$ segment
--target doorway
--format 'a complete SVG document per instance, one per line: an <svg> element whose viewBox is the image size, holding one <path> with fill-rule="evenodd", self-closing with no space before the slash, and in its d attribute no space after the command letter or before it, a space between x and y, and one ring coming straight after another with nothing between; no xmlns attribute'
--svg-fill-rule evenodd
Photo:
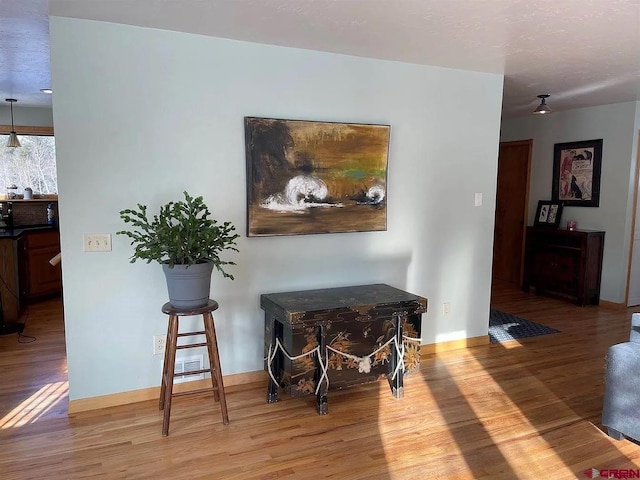
<svg viewBox="0 0 640 480"><path fill-rule="evenodd" d="M501 142L499 148L494 239L493 262L493 269L492 274L494 279L508 282L520 286L522 282L522 267L524 259L524 246L526 229L532 144L532 139L519 141Z"/></svg>

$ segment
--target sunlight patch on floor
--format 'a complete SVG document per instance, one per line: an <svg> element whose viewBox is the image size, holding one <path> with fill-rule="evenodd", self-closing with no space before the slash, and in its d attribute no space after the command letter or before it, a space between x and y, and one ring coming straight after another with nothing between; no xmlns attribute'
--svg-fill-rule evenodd
<svg viewBox="0 0 640 480"><path fill-rule="evenodd" d="M47 384L17 406L0 420L0 429L6 429L20 427L30 423L34 423L51 409L55 405L68 394L68 381Z"/></svg>
<svg viewBox="0 0 640 480"><path fill-rule="evenodd" d="M507 350L515 348L519 348L523 346L521 342L517 339L507 341L499 343L500 348Z"/></svg>
<svg viewBox="0 0 640 480"><path fill-rule="evenodd" d="M406 379L407 383L421 381L419 398L424 400L417 412L411 410L416 429L430 428L432 432L431 437L437 439L432 446L423 448L422 453L427 455L432 448L434 456L443 456L442 449L446 448L446 455L454 461L445 466L423 465L421 459L397 457L398 446L393 443L405 442L407 438L394 436L393 432L397 425L390 426L381 419L379 427L385 453L391 451L396 452L393 458L387 457L387 467L393 478L403 478L413 467L426 469L433 477L458 476L462 478L474 478L482 471L491 471L491 465L483 465L473 452L480 446L502 460L504 470L493 472L518 478L526 471L544 476L544 465L540 465L540 471L532 470L530 459L534 456L562 464L563 460L554 450L552 445L541 435L534 439L540 426L533 423L528 416L493 377L478 373L486 369L477 359L467 359L463 371L442 364L437 366L438 380L429 385L428 377L412 376ZM460 396L464 397L467 406L448 411L447 403L460 401ZM545 386L541 385L520 387L533 392L546 391L553 395ZM528 449L519 441L518 436L527 439ZM561 415L572 416L571 410ZM552 417L545 426L553 423ZM563 408L556 403L553 408ZM516 341L511 348L519 346ZM442 369L449 373L443 376ZM460 412L465 410L466 414L461 416ZM539 382L532 377L531 382Z"/></svg>
<svg viewBox="0 0 640 480"><path fill-rule="evenodd" d="M456 467L454 471L448 463L436 464L424 459L447 456L454 459L465 456L448 426L446 417L438 407L436 396L440 393L432 391L426 384L424 377L419 373L404 376L405 389L411 388L412 392L406 392L404 398L394 399L386 381L380 381L380 391L386 400L380 403L378 426L379 437L384 453L388 478L395 480L403 480L407 478L444 478L456 476L460 478L473 478L473 472L465 465ZM420 447L421 457L417 458L412 450L406 447L408 438L412 436L412 432L423 432L430 428L429 438L434 439ZM387 414L393 416L399 406L407 410L400 422L388 422ZM412 397L412 393L420 398L419 405ZM424 442L424 437L417 441ZM420 393L414 389L420 389Z"/></svg>
<svg viewBox="0 0 640 480"><path fill-rule="evenodd" d="M517 394L523 397L521 389L538 395L542 392L548 392L544 396L551 400L558 397L544 383L534 377L528 378L526 387L512 387L510 392L504 390L499 381L489 376L482 386L466 381L463 374L451 373L460 392L467 400L470 409L508 465L516 472L524 471L524 465L528 465L528 473L544 476L547 463L564 464L564 460L547 440L544 435L539 434L539 429L550 428L555 422L554 417L575 417L576 413L562 402L549 402L549 407L556 413L543 420L531 420L527 415L527 407L522 408L510 395ZM474 359L469 361L466 368L473 370L486 370L480 361ZM536 439L528 438L526 450L518 440L518 436L527 437L531 435L538 435ZM546 459L543 464L532 467L531 458ZM520 346L518 340L507 342L511 349ZM566 473L571 473L568 465ZM501 342L501 347L507 347Z"/></svg>

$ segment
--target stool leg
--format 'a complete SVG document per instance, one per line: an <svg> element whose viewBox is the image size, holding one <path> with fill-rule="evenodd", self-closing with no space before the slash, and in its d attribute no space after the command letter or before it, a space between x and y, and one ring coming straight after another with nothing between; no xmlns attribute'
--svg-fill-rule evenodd
<svg viewBox="0 0 640 480"><path fill-rule="evenodd" d="M159 409L162 410L164 409L165 399L165 395L167 384L167 375L169 371L168 366L169 362L167 344L171 335L171 321L169 320L167 328L167 333L165 345L165 350L163 367L161 387L159 399Z"/></svg>
<svg viewBox="0 0 640 480"><path fill-rule="evenodd" d="M206 313L202 315L207 343L207 351L209 359L209 365L213 390L214 399L215 403L220 401L219 386L215 372L217 369L213 352L214 352L213 348L214 336L211 335L211 330L215 328L213 322L213 318L209 319Z"/></svg>
<svg viewBox="0 0 640 480"><path fill-rule="evenodd" d="M223 420L223 424L227 425L229 423L226 399L221 371L214 321L210 312L205 312L203 316L205 327L205 332L207 337L208 349L210 361L210 365L212 369L212 384L215 392L219 392L219 398Z"/></svg>
<svg viewBox="0 0 640 480"><path fill-rule="evenodd" d="M178 317L175 315L171 315L169 321L169 333L167 339L167 349L165 353L165 369L167 369L165 376L165 383L166 383L164 399L164 409L162 435L166 436L168 435L173 385L176 353L178 329Z"/></svg>

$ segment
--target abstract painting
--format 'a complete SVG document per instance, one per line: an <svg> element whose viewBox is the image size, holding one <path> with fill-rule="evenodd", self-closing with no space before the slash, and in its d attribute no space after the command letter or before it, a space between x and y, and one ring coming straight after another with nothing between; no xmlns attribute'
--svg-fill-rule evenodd
<svg viewBox="0 0 640 480"><path fill-rule="evenodd" d="M350 123L341 123L245 117L245 134L247 169L247 236L262 236L375 231L386 231L387 172L390 126Z"/></svg>

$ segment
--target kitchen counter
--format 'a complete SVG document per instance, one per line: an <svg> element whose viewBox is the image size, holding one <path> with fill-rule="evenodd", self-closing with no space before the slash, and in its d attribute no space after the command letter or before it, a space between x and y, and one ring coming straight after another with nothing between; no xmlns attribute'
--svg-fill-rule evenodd
<svg viewBox="0 0 640 480"><path fill-rule="evenodd" d="M56 231L59 229L54 225L45 224L43 225L32 225L20 226L13 228L0 228L0 239L16 239L20 237L23 233L33 231Z"/></svg>

